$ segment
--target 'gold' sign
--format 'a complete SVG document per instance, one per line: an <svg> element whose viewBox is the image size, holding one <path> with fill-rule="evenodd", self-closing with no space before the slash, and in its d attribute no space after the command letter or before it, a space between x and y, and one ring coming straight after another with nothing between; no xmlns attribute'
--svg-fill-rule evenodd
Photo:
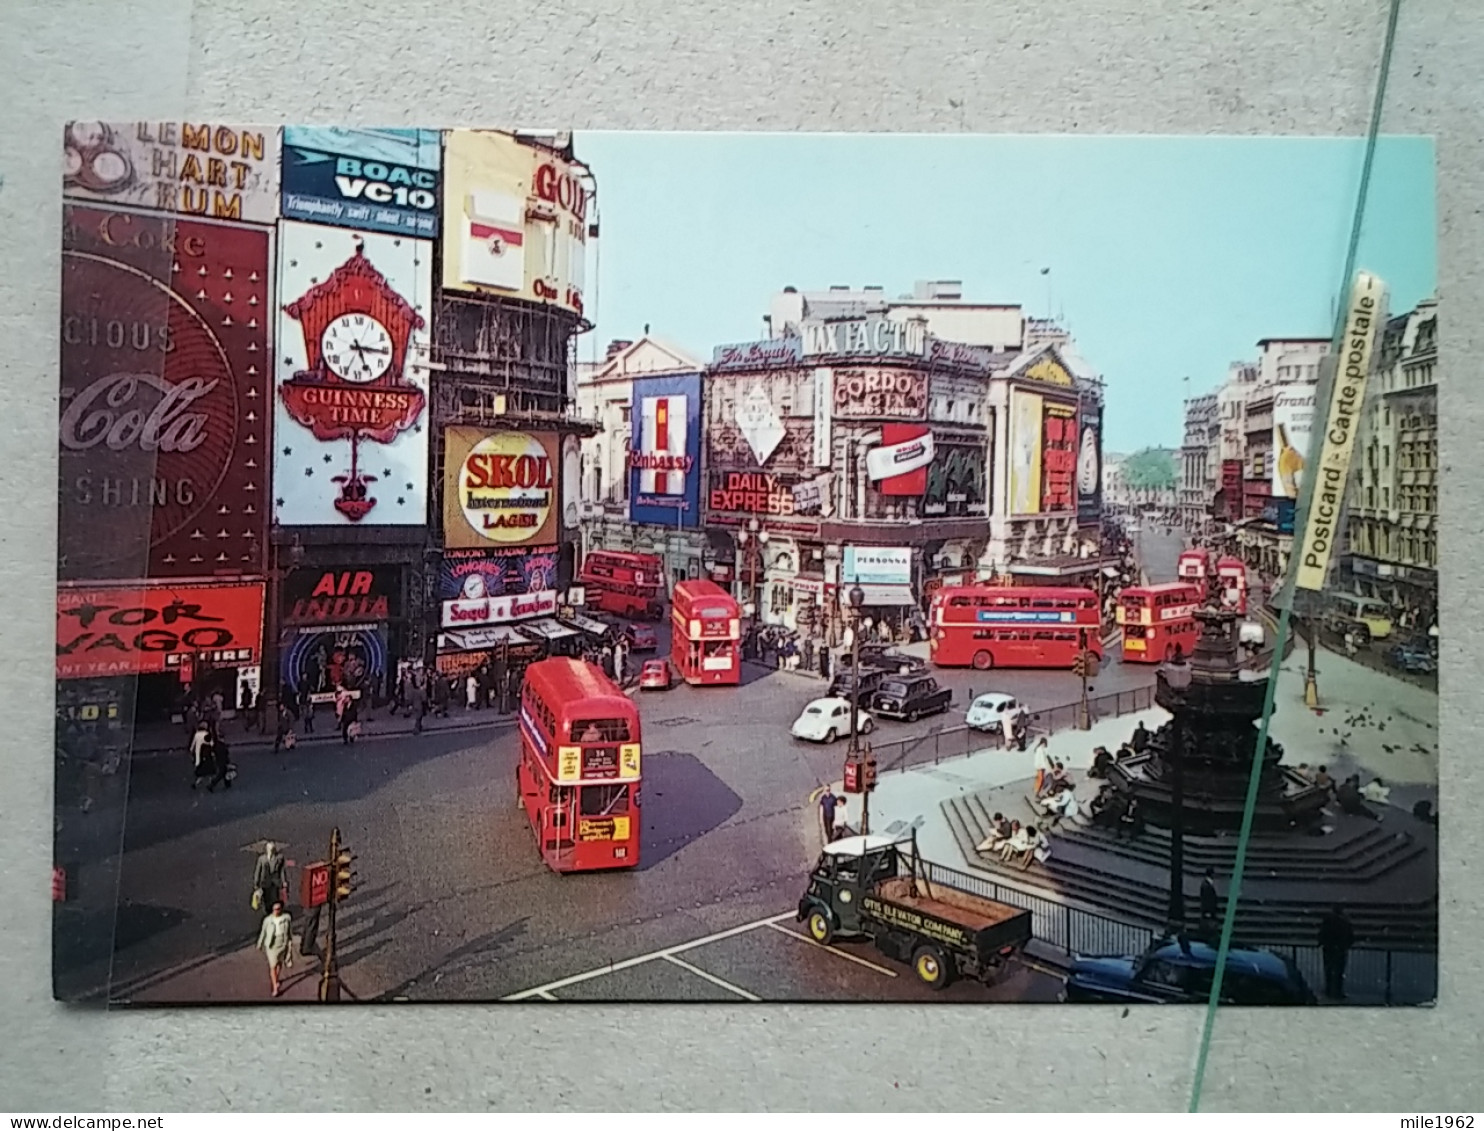
<svg viewBox="0 0 1484 1131"><path fill-rule="evenodd" d="M1061 386L1071 386L1073 382L1071 375L1064 367L1048 357L1037 362L1028 369L1024 375L1027 379Z"/></svg>

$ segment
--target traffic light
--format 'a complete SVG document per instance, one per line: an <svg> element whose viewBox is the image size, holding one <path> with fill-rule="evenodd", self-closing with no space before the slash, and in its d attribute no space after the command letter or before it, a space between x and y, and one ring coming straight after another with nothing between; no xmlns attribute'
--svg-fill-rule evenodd
<svg viewBox="0 0 1484 1131"><path fill-rule="evenodd" d="M1073 674L1079 677L1085 677L1087 674L1087 664L1086 659L1087 653L1084 651L1079 651L1074 659L1073 669Z"/></svg>
<svg viewBox="0 0 1484 1131"><path fill-rule="evenodd" d="M1089 678L1096 678L1100 670L1100 657L1096 652L1089 650L1086 653L1085 669Z"/></svg>
<svg viewBox="0 0 1484 1131"><path fill-rule="evenodd" d="M333 897L336 902L342 901L350 896L356 876L352 869L352 863L356 858L348 848L341 847L333 862Z"/></svg>
<svg viewBox="0 0 1484 1131"><path fill-rule="evenodd" d="M874 757L868 755L863 763L862 783L865 791L870 791L875 788L877 776L877 763Z"/></svg>

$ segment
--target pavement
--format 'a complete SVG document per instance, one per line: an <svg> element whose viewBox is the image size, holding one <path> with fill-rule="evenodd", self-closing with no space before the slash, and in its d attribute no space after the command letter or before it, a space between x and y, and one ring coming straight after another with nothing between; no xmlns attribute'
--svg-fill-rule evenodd
<svg viewBox="0 0 1484 1131"><path fill-rule="evenodd" d="M281 976L281 993L276 999L272 996L265 955L254 947L246 947L184 963L130 985L116 986L111 996L112 1004L149 1005L189 1002L204 1004L273 1004L317 1002L321 968L320 961L299 955L299 936L295 933L292 944L293 965L286 967ZM342 982L343 1001L355 1001L355 997Z"/></svg>

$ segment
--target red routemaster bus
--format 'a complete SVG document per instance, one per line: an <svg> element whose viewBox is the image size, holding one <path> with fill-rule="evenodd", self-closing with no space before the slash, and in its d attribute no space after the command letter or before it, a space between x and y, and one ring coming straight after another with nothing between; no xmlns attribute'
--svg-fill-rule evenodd
<svg viewBox="0 0 1484 1131"><path fill-rule="evenodd" d="M702 579L679 582L674 586L671 611L672 638L670 660L683 680L692 685L734 685L740 683L740 609L736 600L714 582Z"/></svg>
<svg viewBox="0 0 1484 1131"><path fill-rule="evenodd" d="M941 588L933 597L930 609L930 657L938 667L972 666L983 671L995 667L1027 668L1042 667L1071 669L1080 647L1101 655L1099 600L1093 589L1044 587L970 586Z"/></svg>
<svg viewBox="0 0 1484 1131"><path fill-rule="evenodd" d="M1176 581L1153 586L1124 588L1116 612L1117 623L1123 628L1123 661L1158 663L1172 659L1177 647L1187 656L1193 655L1198 629L1193 613L1203 604L1203 586L1188 582Z"/></svg>
<svg viewBox="0 0 1484 1131"><path fill-rule="evenodd" d="M635 705L597 666L569 658L550 658L532 663L526 670L520 708L521 757L517 770L517 792L544 862L556 872L636 867L640 860L640 793L641 741L639 715Z"/></svg>
<svg viewBox="0 0 1484 1131"><path fill-rule="evenodd" d="M641 617L657 621L662 617L665 582L663 561L657 555L605 550L593 550L588 553L579 572L578 581L587 590L587 605L623 617Z"/></svg>
<svg viewBox="0 0 1484 1131"><path fill-rule="evenodd" d="M1177 580L1182 583L1198 586L1204 594L1212 584L1215 570L1211 552L1203 548L1189 548L1179 554L1177 562Z"/></svg>
<svg viewBox="0 0 1484 1131"><path fill-rule="evenodd" d="M1214 593L1221 608L1245 615L1248 609L1248 580L1245 564L1238 558L1226 555L1217 561Z"/></svg>

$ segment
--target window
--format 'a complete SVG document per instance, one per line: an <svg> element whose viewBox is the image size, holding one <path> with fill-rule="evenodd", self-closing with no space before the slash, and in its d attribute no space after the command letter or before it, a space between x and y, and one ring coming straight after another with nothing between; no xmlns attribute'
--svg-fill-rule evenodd
<svg viewBox="0 0 1484 1131"><path fill-rule="evenodd" d="M623 719L595 719L593 720L573 720L570 729L571 741L579 743L600 743L627 742L632 740L628 721Z"/></svg>
<svg viewBox="0 0 1484 1131"><path fill-rule="evenodd" d="M592 785L582 787L579 806L580 815L586 817L598 817L629 812L629 787L626 783L619 785Z"/></svg>

